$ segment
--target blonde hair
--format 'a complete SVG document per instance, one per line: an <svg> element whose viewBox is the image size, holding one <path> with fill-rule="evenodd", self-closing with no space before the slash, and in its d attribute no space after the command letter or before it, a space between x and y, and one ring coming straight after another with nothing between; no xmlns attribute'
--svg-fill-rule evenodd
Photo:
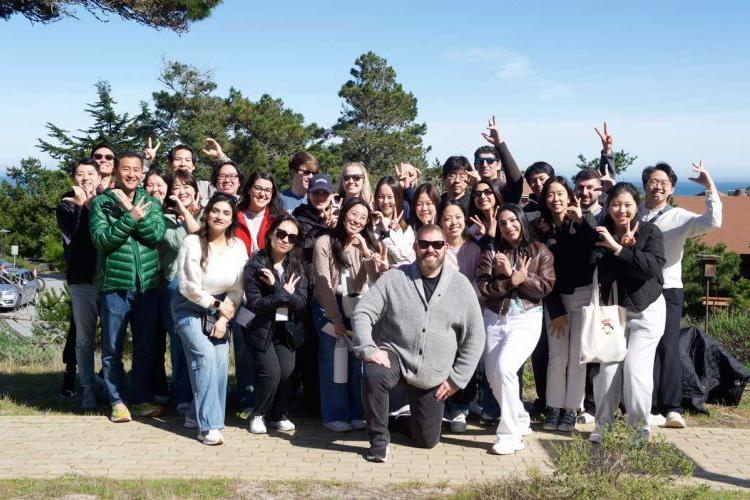
<svg viewBox="0 0 750 500"><path fill-rule="evenodd" d="M348 167L358 167L360 170L363 177L362 189L359 197L366 201L366 202L372 206L373 199L373 195L368 173L364 163L360 162L348 162L343 165L341 174L338 180L337 191L342 197L345 196L343 179L344 173Z"/></svg>

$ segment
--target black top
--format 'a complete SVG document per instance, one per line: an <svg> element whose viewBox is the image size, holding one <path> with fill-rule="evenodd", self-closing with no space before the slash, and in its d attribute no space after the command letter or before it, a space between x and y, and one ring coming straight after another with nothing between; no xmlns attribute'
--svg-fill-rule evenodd
<svg viewBox="0 0 750 500"><path fill-rule="evenodd" d="M309 202L298 206L294 210L292 214L300 224L302 235L302 240L299 245L302 250L304 259L307 264L311 264L314 246L316 241L323 235L328 233L330 229L326 225L318 210L311 206Z"/></svg>
<svg viewBox="0 0 750 500"><path fill-rule="evenodd" d="M89 209L84 206L79 206L69 201L61 201L57 206L56 212L57 222L63 236L64 255L67 265L66 277L68 284L94 284L96 273L97 252L91 240L89 225ZM74 197L75 193L71 190L63 195L63 198Z"/></svg>
<svg viewBox="0 0 750 500"><path fill-rule="evenodd" d="M471 201L471 197L469 188L467 186L467 189L462 197L458 199L452 200L460 205L463 210L465 216L469 215L468 214L470 201ZM446 192L441 195L441 201L448 199L448 193Z"/></svg>
<svg viewBox="0 0 750 500"><path fill-rule="evenodd" d="M498 188L504 203L510 203L519 204L522 198L524 178L509 150L505 141L495 148L501 163L501 167L505 176L505 183L499 177L494 184Z"/></svg>
<svg viewBox="0 0 750 500"><path fill-rule="evenodd" d="M427 302L429 302L431 297L435 290L441 277L442 272L435 277L431 278L427 278L422 276L423 287L425 295Z"/></svg>

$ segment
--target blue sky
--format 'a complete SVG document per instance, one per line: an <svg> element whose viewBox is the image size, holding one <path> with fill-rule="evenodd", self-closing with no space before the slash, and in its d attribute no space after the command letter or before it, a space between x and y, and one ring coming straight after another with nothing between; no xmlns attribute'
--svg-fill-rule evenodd
<svg viewBox="0 0 750 500"><path fill-rule="evenodd" d="M490 115L495 114L520 165L545 159L563 173L573 172L577 153L596 155L600 146L592 127L607 119L615 138L615 145L639 156L635 169L660 160L670 161L685 178L691 161L702 160L721 180L750 179L745 149L750 133L750 3L738 1L702 2L588 2L496 2L463 4L442 1L374 2L251 2L228 0L185 35L153 30L112 16L105 24L86 14L49 25L32 25L20 16L0 24L0 44L3 48L0 94L2 106L0 168L17 163L20 158L33 154L54 165L35 148L36 138L44 135L47 120L70 130L89 125L82 109L95 98L93 84L101 78L110 81L119 110L133 111L159 87L158 76L163 60L177 60L214 71L222 96L231 85L254 98L264 93L283 99L288 106L321 125L330 126L338 117L342 103L337 94L357 56L370 49L389 60L403 85L419 99L419 119L429 125L425 142L433 147L432 156L442 159L452 154L470 155L483 142L479 135Z"/></svg>

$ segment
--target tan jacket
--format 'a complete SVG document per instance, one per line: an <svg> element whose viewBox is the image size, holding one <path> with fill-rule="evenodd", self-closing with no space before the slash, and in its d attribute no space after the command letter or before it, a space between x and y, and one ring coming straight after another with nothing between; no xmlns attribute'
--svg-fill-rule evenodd
<svg viewBox="0 0 750 500"><path fill-rule="evenodd" d="M323 307L325 315L334 325L339 324L343 325L342 315L336 300L336 290L339 283L341 269L333 254L331 246L332 241L330 235L323 235L316 241L313 252L314 295L318 302ZM377 274L374 261L370 260L363 262L360 251L351 247L343 254L354 277L354 290L348 290L351 292L363 293L367 288L368 282L373 283L377 278Z"/></svg>

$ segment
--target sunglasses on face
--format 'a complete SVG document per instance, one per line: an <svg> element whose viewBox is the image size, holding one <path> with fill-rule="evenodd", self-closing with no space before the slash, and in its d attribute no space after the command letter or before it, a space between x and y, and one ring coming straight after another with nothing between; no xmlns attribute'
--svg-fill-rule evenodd
<svg viewBox="0 0 750 500"><path fill-rule="evenodd" d="M445 241L441 240L432 241L428 240L420 240L416 241L420 250L426 250L430 247L434 248L435 250L439 250L443 248L445 244Z"/></svg>
<svg viewBox="0 0 750 500"><path fill-rule="evenodd" d="M278 240L283 241L285 238L291 245L296 245L298 238L298 234L294 233L289 233L281 229L277 229L275 233Z"/></svg>
<svg viewBox="0 0 750 500"><path fill-rule="evenodd" d="M485 157L480 157L479 159L478 157L476 163L480 165L487 164L492 164L496 162L496 158L492 157L493 158Z"/></svg>
<svg viewBox="0 0 750 500"><path fill-rule="evenodd" d="M300 169L296 171L299 174L306 177L309 176L313 176L314 174L314 172L309 170L301 169Z"/></svg>
<svg viewBox="0 0 750 500"><path fill-rule="evenodd" d="M343 178L344 181L351 181L358 182L364 179L362 175L344 175Z"/></svg>
<svg viewBox="0 0 750 500"><path fill-rule="evenodd" d="M114 156L110 154L103 154L97 153L92 156L94 160L99 160L104 159L108 161L114 160Z"/></svg>
<svg viewBox="0 0 750 500"><path fill-rule="evenodd" d="M483 197L481 196L485 196L488 198L492 198L494 193L492 189L488 188L483 190L478 190L473 193L473 197L476 199Z"/></svg>

